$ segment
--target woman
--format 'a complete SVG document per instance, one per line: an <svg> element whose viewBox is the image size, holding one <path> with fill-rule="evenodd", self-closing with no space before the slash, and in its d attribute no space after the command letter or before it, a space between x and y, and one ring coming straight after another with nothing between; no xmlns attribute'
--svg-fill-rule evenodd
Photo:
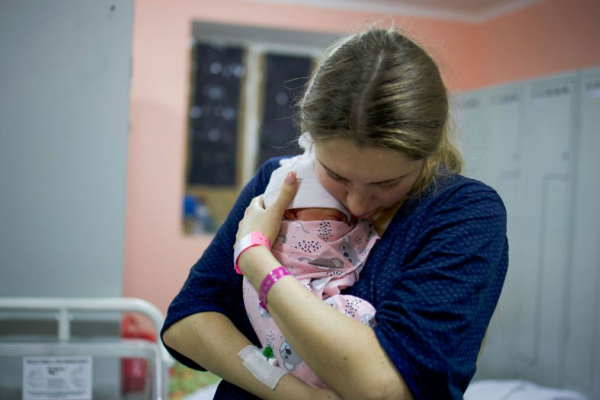
<svg viewBox="0 0 600 400"><path fill-rule="evenodd" d="M370 302L376 309L376 326L372 328L343 315L307 292L293 277L285 276L272 285L265 299L269 312L297 354L327 383L332 390L317 390L285 374L273 390L261 382L243 365L238 352L250 344L259 344L247 319L240 293L242 278L231 268L234 243L252 232L259 232L274 242L285 207L292 198L297 184L294 173L289 174L276 202L265 209L261 196L271 173L278 165L277 159L264 164L242 192L228 218L198 263L193 267L183 289L170 306L162 337L172 354L188 366L207 369L224 378L216 398L242 399L258 397L268 399L460 399L475 371L476 360L488 324L500 294L507 266L506 214L499 196L484 184L460 176L461 158L448 139L448 94L435 63L421 48L395 30L372 29L341 40L327 55L312 76L298 110L302 130L311 133L315 148L317 177L324 187L347 207L355 218L372 218L381 237L354 286L345 292ZM268 274L280 266L266 246L255 246L245 250L238 259L238 267L258 291Z"/></svg>

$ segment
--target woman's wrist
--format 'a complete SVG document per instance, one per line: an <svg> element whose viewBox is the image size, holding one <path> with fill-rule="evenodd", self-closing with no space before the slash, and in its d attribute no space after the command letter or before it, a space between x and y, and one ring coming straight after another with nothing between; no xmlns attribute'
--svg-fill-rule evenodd
<svg viewBox="0 0 600 400"><path fill-rule="evenodd" d="M268 274L264 279L261 284L258 294L260 300L259 304L263 309L267 310L267 297L273 285L286 276L291 276L288 270L283 266L279 266L270 272Z"/></svg>
<svg viewBox="0 0 600 400"><path fill-rule="evenodd" d="M271 251L264 246L255 246L248 249L241 254L238 260L238 264L243 272L244 276L250 281L257 290L259 289L262 282L266 276L280 265L276 258L272 255Z"/></svg>
<svg viewBox="0 0 600 400"><path fill-rule="evenodd" d="M238 262L239 257L248 249L257 246L264 246L270 249L271 247L270 239L266 237L259 231L252 231L241 238L237 241L234 250L234 268L238 274L242 274L241 270L239 269Z"/></svg>

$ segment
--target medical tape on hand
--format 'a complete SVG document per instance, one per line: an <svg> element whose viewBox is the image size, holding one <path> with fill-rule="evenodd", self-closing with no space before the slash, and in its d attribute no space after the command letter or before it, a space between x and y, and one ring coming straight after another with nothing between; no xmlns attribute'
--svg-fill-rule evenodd
<svg viewBox="0 0 600 400"><path fill-rule="evenodd" d="M271 364L256 346L250 345L241 350L238 354L243 361L243 365L260 381L266 385L273 390L279 381L287 372L283 369Z"/></svg>

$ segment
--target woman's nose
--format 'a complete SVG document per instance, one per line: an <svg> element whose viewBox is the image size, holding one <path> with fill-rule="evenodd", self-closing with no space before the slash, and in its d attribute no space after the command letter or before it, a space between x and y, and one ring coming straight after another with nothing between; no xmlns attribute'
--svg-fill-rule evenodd
<svg viewBox="0 0 600 400"><path fill-rule="evenodd" d="M355 191L349 191L347 195L347 205L352 215L359 217L368 212L373 211L369 209L371 203L371 197L367 193Z"/></svg>

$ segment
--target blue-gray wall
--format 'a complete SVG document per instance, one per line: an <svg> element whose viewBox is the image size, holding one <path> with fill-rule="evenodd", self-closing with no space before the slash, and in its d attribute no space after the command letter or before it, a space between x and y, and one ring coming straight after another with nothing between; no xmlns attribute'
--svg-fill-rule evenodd
<svg viewBox="0 0 600 400"><path fill-rule="evenodd" d="M133 0L106 1L44 0L1 0L0 5L0 296L122 296L122 286L128 121L133 17Z"/></svg>

